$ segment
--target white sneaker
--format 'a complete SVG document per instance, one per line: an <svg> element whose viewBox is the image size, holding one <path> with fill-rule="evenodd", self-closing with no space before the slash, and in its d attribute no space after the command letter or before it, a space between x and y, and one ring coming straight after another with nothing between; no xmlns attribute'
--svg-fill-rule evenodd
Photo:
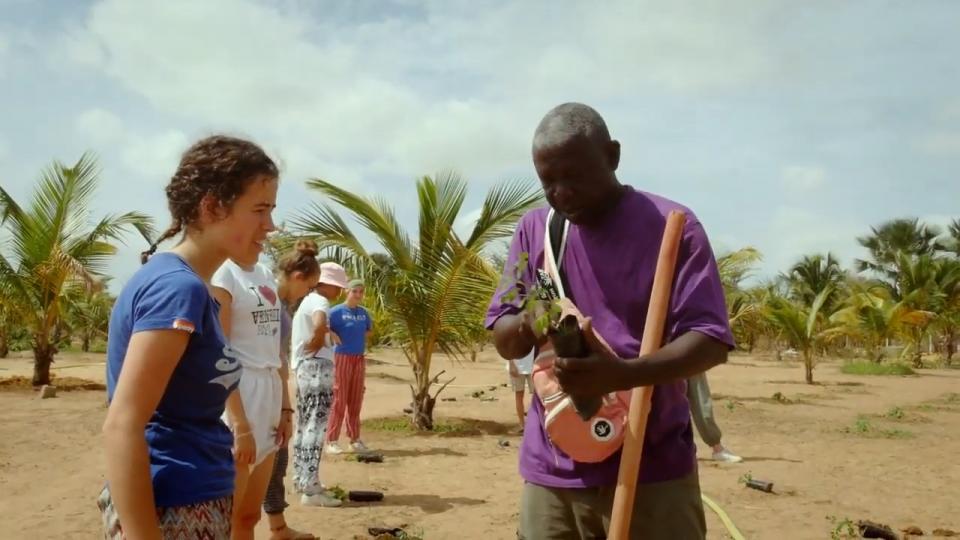
<svg viewBox="0 0 960 540"><path fill-rule="evenodd" d="M351 443L350 446L354 452L363 453L369 452L369 448L359 439L356 441Z"/></svg>
<svg viewBox="0 0 960 540"><path fill-rule="evenodd" d="M713 460L722 462L731 463L738 463L744 461L741 457L734 454L725 448L723 448L719 451L715 451L712 456Z"/></svg>
<svg viewBox="0 0 960 540"><path fill-rule="evenodd" d="M342 501L331 494L327 490L319 493L310 495L306 494L301 496L301 504L305 506L334 507L338 507L342 506Z"/></svg>
<svg viewBox="0 0 960 540"><path fill-rule="evenodd" d="M329 454L334 455L338 455L344 452L338 443L339 442L333 442L327 444L324 451Z"/></svg>

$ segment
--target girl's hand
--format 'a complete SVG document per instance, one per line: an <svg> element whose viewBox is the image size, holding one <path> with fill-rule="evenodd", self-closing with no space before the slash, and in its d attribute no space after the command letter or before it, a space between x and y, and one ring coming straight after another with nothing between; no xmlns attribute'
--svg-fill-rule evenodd
<svg viewBox="0 0 960 540"><path fill-rule="evenodd" d="M237 465L252 465L255 461L257 451L255 439L248 425L245 429L235 431L234 436L234 446L233 450L235 461Z"/></svg>
<svg viewBox="0 0 960 540"><path fill-rule="evenodd" d="M291 439L293 432L292 411L288 409L281 412L281 418L276 431L276 436L275 440L277 445L280 447L285 447Z"/></svg>

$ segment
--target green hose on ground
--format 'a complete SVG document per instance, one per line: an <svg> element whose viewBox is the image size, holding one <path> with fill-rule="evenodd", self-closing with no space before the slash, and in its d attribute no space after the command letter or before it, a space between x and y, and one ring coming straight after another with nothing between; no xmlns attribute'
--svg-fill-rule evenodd
<svg viewBox="0 0 960 540"><path fill-rule="evenodd" d="M731 536L735 540L746 540L742 534L737 528L730 518L722 508L705 494L701 493L701 498L719 518L724 525Z"/></svg>

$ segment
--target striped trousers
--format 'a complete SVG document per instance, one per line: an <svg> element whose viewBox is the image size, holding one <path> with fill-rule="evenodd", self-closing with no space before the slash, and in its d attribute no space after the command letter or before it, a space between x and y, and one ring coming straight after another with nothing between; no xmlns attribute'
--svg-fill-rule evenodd
<svg viewBox="0 0 960 540"><path fill-rule="evenodd" d="M354 355L335 353L335 369L332 408L328 422L326 441L335 443L339 438L341 426L345 419L347 434L351 442L358 440L360 436L360 415L365 389L365 355Z"/></svg>

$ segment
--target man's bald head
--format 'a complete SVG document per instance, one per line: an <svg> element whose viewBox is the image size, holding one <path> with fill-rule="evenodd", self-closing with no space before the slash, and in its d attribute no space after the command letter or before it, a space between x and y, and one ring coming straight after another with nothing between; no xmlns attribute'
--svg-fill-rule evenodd
<svg viewBox="0 0 960 540"><path fill-rule="evenodd" d="M548 112L541 121L536 130L533 141L533 151L561 146L575 138L582 137L593 142L604 144L610 142L610 136L605 122L599 113L590 106L580 103L571 102L559 105Z"/></svg>
<svg viewBox="0 0 960 540"><path fill-rule="evenodd" d="M533 161L547 200L556 211L573 223L588 226L599 221L620 198L623 190L615 174L620 158L619 142L611 140L606 124L597 111L586 105L578 103L565 103L554 108L547 113L537 128L533 143Z"/></svg>

